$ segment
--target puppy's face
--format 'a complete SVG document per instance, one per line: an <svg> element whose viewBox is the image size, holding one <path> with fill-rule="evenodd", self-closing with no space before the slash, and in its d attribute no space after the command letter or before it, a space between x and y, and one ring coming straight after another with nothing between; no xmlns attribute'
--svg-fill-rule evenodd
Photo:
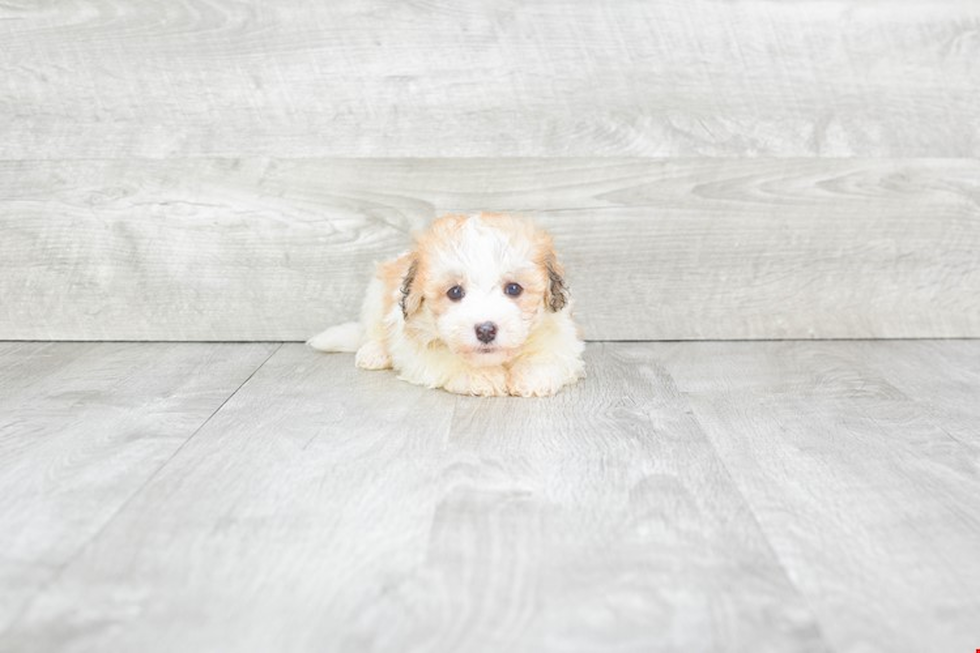
<svg viewBox="0 0 980 653"><path fill-rule="evenodd" d="M412 267L402 284L402 307L408 329L426 342L440 342L472 365L481 366L502 365L518 354L545 312L561 310L568 299L550 237L527 221L508 216L482 214L476 217L450 216L437 220L419 240Z"/></svg>

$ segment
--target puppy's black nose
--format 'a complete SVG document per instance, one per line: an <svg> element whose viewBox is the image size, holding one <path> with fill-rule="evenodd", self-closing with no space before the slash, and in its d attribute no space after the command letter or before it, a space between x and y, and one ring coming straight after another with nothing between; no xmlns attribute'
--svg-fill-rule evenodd
<svg viewBox="0 0 980 653"><path fill-rule="evenodd" d="M497 333L497 326L491 322L485 322L480 324L476 325L475 329L478 340L487 344L493 341Z"/></svg>

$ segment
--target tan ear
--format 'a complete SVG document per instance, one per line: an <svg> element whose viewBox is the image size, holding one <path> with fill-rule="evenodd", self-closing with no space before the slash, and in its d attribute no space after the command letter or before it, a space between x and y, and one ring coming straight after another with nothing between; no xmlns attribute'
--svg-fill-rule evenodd
<svg viewBox="0 0 980 653"><path fill-rule="evenodd" d="M419 264L418 258L413 256L410 261L409 265L401 283L400 289L401 297L399 301L403 316L406 320L420 308L423 300L421 289L417 287L416 280Z"/></svg>
<svg viewBox="0 0 980 653"><path fill-rule="evenodd" d="M564 279L564 271L552 252L545 258L545 266L548 282L544 299L546 307L552 312L557 312L563 309L568 303L568 289Z"/></svg>

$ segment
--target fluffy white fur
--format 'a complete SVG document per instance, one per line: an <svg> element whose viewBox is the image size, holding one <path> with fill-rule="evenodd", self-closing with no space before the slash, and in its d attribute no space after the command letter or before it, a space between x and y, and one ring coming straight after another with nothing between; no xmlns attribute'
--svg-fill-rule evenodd
<svg viewBox="0 0 980 653"><path fill-rule="evenodd" d="M330 328L310 340L308 344L321 351L356 351L356 366L366 369L395 369L402 380L433 388L442 388L455 393L488 396L547 396L585 376L581 356L584 346L571 316L571 302L550 237L527 220L505 215L483 213L475 216L451 215L440 218L418 237L414 250L379 265L369 285L359 321Z"/></svg>

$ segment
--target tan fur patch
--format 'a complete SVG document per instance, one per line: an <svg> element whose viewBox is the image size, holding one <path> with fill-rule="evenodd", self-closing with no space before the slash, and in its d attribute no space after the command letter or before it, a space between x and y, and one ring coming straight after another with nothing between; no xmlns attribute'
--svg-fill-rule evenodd
<svg viewBox="0 0 980 653"><path fill-rule="evenodd" d="M400 291L405 277L415 258L415 253L407 253L395 259L378 264L376 275L382 280L385 291L383 297L383 315L388 315L394 307L395 303L399 301Z"/></svg>

